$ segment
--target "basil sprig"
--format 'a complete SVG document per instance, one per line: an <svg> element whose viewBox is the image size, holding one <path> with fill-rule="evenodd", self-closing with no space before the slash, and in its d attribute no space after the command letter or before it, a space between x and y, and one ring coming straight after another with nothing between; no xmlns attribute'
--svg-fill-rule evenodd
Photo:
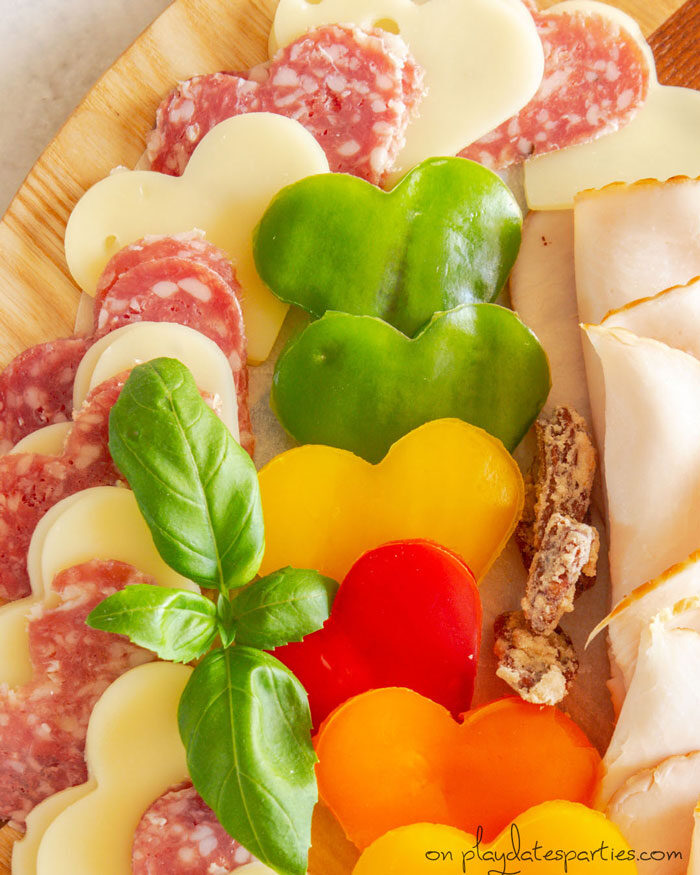
<svg viewBox="0 0 700 875"><path fill-rule="evenodd" d="M179 573L219 593L216 605L204 595L146 585L130 586L104 600L88 617L89 626L124 635L168 660L187 662L199 659L180 701L178 720L193 784L229 834L267 865L282 875L302 875L306 872L312 813L317 797L308 697L298 679L276 659L264 651L300 639L321 627L329 615L338 584L314 571L284 568L243 588L258 572L264 549L264 531L259 486L254 464L202 399L190 372L177 360L157 359L133 369L110 415L110 452L130 485L163 560Z"/></svg>

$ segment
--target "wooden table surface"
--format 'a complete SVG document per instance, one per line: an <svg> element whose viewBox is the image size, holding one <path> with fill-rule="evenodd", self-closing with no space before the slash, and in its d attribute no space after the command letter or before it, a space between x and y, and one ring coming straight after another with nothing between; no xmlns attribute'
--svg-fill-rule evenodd
<svg viewBox="0 0 700 875"><path fill-rule="evenodd" d="M0 366L20 350L41 340L70 333L78 292L69 278L63 255L63 233L70 210L83 191L119 163L133 166L143 150L145 132L150 128L158 101L174 82L198 72L245 68L263 60L274 0L177 0L96 85L39 160L0 224ZM681 10L682 0L609 0L636 18L647 35L657 31L651 39L661 82L700 88L700 0L689 0ZM344 862L326 859L314 870L325 875L348 872L354 852L347 844L332 820L323 809L315 826L334 838ZM0 875L8 874L13 832L7 828L0 831ZM540 0L544 9L558 0Z"/></svg>

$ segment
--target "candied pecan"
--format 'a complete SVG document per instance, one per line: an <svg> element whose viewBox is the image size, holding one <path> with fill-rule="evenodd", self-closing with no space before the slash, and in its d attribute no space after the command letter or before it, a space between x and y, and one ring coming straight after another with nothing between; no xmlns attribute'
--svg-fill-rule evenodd
<svg viewBox="0 0 700 875"><path fill-rule="evenodd" d="M540 547L550 517L556 512L569 517L576 522L583 522L587 516L596 468L596 453L582 417L572 407L562 406L537 420L535 427L537 442L537 455L532 469L526 478L527 494L526 510L517 532L517 539L528 568Z"/></svg>
<svg viewBox="0 0 700 875"><path fill-rule="evenodd" d="M581 523L559 513L554 513L550 518L539 549L533 558L528 577L525 596L521 604L526 619L533 632L546 635L555 630L564 614L573 611L579 579L584 569L595 570L599 544L598 531L585 523Z"/></svg>
<svg viewBox="0 0 700 875"><path fill-rule="evenodd" d="M523 613L518 611L501 614L494 623L495 639L494 651L499 665L496 674L507 683L526 701L537 704L555 705L564 698L578 670L578 660L570 638L560 628L546 635L538 635L529 629Z"/></svg>

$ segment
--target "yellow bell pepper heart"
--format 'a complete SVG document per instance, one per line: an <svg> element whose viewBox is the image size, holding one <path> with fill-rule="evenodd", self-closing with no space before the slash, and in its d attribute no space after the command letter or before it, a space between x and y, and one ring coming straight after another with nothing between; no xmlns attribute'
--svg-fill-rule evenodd
<svg viewBox="0 0 700 875"><path fill-rule="evenodd" d="M524 488L520 470L501 442L481 429L453 418L428 422L397 441L378 465L372 465L347 451L313 444L290 450L271 461L259 474L266 531L266 550L260 573L265 574L287 565L315 569L335 579L342 579L360 554L383 543L400 539L421 538L435 541L462 556L477 579L482 577L506 544L523 510Z"/></svg>
<svg viewBox="0 0 700 875"><path fill-rule="evenodd" d="M449 875L453 873L521 875L593 875L604 872L610 875L634 875L637 871L634 854L616 826L602 814L577 803L552 801L530 809L520 816L491 844L485 844L476 837L449 826L423 823L402 827L388 832L364 851L353 870L352 875Z"/></svg>

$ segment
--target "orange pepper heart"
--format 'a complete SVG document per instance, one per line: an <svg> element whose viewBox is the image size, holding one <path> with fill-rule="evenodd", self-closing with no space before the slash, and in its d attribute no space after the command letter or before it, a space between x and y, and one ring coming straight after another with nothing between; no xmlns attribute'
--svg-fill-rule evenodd
<svg viewBox="0 0 700 875"><path fill-rule="evenodd" d="M447 875L467 872L471 875L492 875L496 873L527 875L592 875L603 872L613 875L634 875L637 871L634 852L630 849L618 828L603 815L582 805L563 801L555 801L542 804L523 813L488 846L477 836L471 835L449 826L429 823L419 823L392 830L374 842L361 856L353 870L353 875Z"/></svg>
<svg viewBox="0 0 700 875"><path fill-rule="evenodd" d="M474 833L480 828L486 841L492 840L514 817L533 806L554 798L590 804L600 772L600 756L577 725L556 708L531 705L516 698L503 699L466 713L463 724L457 723L443 707L409 689L393 687L361 694L341 705L323 722L316 739L318 792L339 821L349 839L362 849L393 828L419 822L441 823Z"/></svg>
<svg viewBox="0 0 700 875"><path fill-rule="evenodd" d="M308 445L282 453L261 470L259 477L266 530L266 550L260 574L266 574L287 565L313 569L341 581L359 556L385 542L415 538L431 540L452 550L464 560L478 581L501 552L521 515L524 493L523 480L516 464L501 442L481 429L451 418L427 423L397 441L382 461L374 466L347 451L324 446Z"/></svg>

